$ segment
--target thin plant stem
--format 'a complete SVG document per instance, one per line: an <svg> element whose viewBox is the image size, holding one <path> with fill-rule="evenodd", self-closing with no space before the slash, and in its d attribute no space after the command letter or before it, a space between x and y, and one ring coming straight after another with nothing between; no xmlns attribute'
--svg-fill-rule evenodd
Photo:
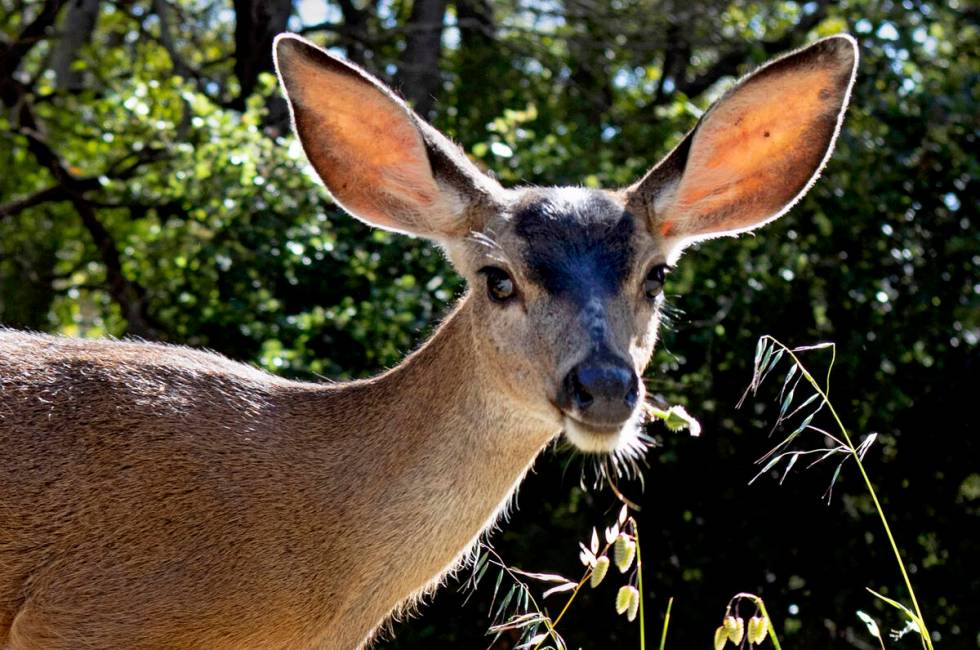
<svg viewBox="0 0 980 650"><path fill-rule="evenodd" d="M772 641L775 650L782 650L779 641L772 623L772 620L768 613L763 600L760 598L756 600L764 617L765 617L769 635Z"/></svg>
<svg viewBox="0 0 980 650"><path fill-rule="evenodd" d="M639 613L640 635L640 650L645 650L645 628L644 607L645 593L643 587L643 578L642 563L641 546L638 529L638 526L634 518L633 523L633 532L635 540L636 548L637 587L639 592Z"/></svg>
<svg viewBox="0 0 980 650"><path fill-rule="evenodd" d="M580 590L587 580L591 577L592 571L589 570L578 583L558 615L550 625L551 629L555 629L574 600ZM543 640L534 648L537 650L543 642Z"/></svg>
<svg viewBox="0 0 980 650"><path fill-rule="evenodd" d="M673 597L670 597L668 603L663 625L659 650L665 650L666 646L666 641L671 612L673 601Z"/></svg>
<svg viewBox="0 0 980 650"><path fill-rule="evenodd" d="M594 570L590 567L584 574L573 590L556 618L552 621L545 623L550 634L553 634L555 629L575 599L580 590L589 579ZM611 544L607 543L603 549L598 555L600 556L608 553ZM533 650L538 650L543 644L546 638L540 641L534 646ZM641 609L642 607L642 598L641 600Z"/></svg>
<svg viewBox="0 0 980 650"><path fill-rule="evenodd" d="M829 386L830 368L827 377L827 391L821 388L793 350L769 335L763 337L782 348L793 360L802 374L820 396L838 426L857 465L870 495L898 564L902 576L912 602L920 631L920 635L928 650L933 650L932 641L923 617L903 559L873 485L864 467L859 453L853 443L851 437L838 414L829 399ZM836 345L831 345L832 350L831 369L836 358Z"/></svg>

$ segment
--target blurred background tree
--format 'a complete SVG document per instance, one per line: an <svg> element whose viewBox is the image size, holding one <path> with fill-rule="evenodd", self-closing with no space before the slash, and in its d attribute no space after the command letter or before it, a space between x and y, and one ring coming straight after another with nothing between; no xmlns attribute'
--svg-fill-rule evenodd
<svg viewBox="0 0 980 650"><path fill-rule="evenodd" d="M653 635L669 596L676 597L669 647L705 647L732 593L746 589L763 595L788 648L877 647L854 612L870 611L886 629L903 623L865 591L866 586L905 600L900 580L853 468L845 468L829 506L819 500L831 478L821 468L747 486L779 406L768 400L733 408L750 376L755 338L768 332L793 345L833 339L841 346L832 391L854 432L880 434L867 460L905 553L927 618L944 648L980 647L980 545L976 534L980 495L976 400L980 325L977 233L978 9L969 2L872 1L478 0L233 0L0 0L0 324L83 336L128 335L211 348L289 377L357 377L394 364L425 336L462 287L433 245L373 231L340 213L317 184L288 128L288 117L271 73L270 39L282 30L299 32L378 73L505 183L620 185L630 182L671 148L714 98L757 63L820 36L847 30L859 39L863 59L845 130L823 178L800 206L756 237L705 243L686 256L668 283L672 318L646 381L658 398L686 404L705 426L700 440L658 431L644 482L622 486L642 507L648 635ZM576 573L578 540L618 510L609 490L585 491L579 486L579 460L561 449L542 458L520 493L519 510L492 542L510 563L533 570ZM487 647L489 592L466 598L452 581L416 619L396 625L386 648ZM561 628L575 648L635 647L638 629L613 614L611 585L585 593ZM916 647L912 635L893 645Z"/></svg>

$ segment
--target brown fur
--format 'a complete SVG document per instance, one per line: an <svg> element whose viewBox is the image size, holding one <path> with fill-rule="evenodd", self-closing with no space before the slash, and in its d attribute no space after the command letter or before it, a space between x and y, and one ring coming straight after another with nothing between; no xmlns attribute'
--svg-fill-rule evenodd
<svg viewBox="0 0 980 650"><path fill-rule="evenodd" d="M702 225L680 239L663 231L656 204L671 202L684 178L704 178L704 161L685 166L689 140L633 189L603 194L574 188L506 190L478 172L447 140L366 74L292 36L278 39L277 64L291 102L297 132L328 189L358 217L382 227L428 236L440 243L472 288L429 341L397 367L368 381L317 385L284 380L212 353L149 343L81 340L0 330L0 644L5 650L143 648L270 648L347 650L365 646L385 619L437 585L496 519L536 456L562 429L584 451L630 450L636 443L633 416L616 432L592 430L556 404L555 394L568 371L588 354L598 332L606 349L643 372L656 341L659 301L644 297L644 279L651 267L677 257L684 241L728 229L729 221L687 215ZM752 181L733 193L735 204L768 205L738 228L764 222L818 172L826 155L791 160L787 186L761 197ZM488 299L481 270L490 264L508 272L519 293L503 305ZM594 287L565 253L617 261L614 273ZM736 105L718 107L765 122L767 108L758 115L736 88ZM694 146L699 152L726 145L716 123ZM836 130L823 130L807 149L829 152ZM780 75L799 82L813 69L803 51L800 78L781 62ZM550 271L540 264L566 264L555 287L539 280ZM334 97L356 98L361 110L334 113ZM853 67L854 55L839 57L837 75ZM712 198L710 215L731 212ZM546 227L527 228L532 218L549 219ZM535 232L535 251L521 232ZM845 49L842 40L819 52ZM847 92L836 96L842 112Z"/></svg>
<svg viewBox="0 0 980 650"><path fill-rule="evenodd" d="M464 309L404 365L371 380L340 385L315 385L286 381L210 353L143 343L75 340L5 331L0 337L0 454L5 460L0 486L0 637L14 648L139 648L162 647L355 648L396 607L440 576L491 522L534 457L555 433L553 425L520 418L492 403L483 360L467 354L473 326Z"/></svg>

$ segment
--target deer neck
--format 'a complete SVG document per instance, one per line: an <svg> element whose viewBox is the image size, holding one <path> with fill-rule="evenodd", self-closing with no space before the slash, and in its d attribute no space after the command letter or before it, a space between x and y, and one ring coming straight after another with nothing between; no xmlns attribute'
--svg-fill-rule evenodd
<svg viewBox="0 0 980 650"><path fill-rule="evenodd" d="M319 396L320 421L340 422L339 429L322 431L321 451L329 489L344 491L339 500L334 493L331 503L346 503L345 536L354 540L350 552L358 552L357 567L365 573L351 578L352 583L377 586L398 599L379 608L384 611L431 586L457 563L484 530L493 524L537 455L556 434L560 426L527 414L496 385L487 362L472 351L477 328L466 296L429 341L397 367L375 378L327 388ZM360 534L348 535L352 526Z"/></svg>
<svg viewBox="0 0 980 650"><path fill-rule="evenodd" d="M497 383L489 363L474 352L473 337L478 335L479 325L475 322L466 297L427 343L394 369L368 382L384 401L376 413L383 418L374 430L385 442L389 484L399 497L417 494L415 515L425 514L424 519L437 530L444 521L454 528L468 522L463 535L467 540L477 533L507 497L539 452L557 432L555 424L531 416L508 396L509 392Z"/></svg>

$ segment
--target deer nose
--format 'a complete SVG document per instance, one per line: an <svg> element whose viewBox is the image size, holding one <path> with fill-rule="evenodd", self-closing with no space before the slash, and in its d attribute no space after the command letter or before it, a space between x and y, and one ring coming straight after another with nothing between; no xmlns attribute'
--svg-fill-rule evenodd
<svg viewBox="0 0 980 650"><path fill-rule="evenodd" d="M617 425L629 418L636 406L639 391L638 378L632 367L618 360L586 360L573 368L568 374L563 382L561 400L563 405L574 408L578 414L597 424Z"/></svg>

